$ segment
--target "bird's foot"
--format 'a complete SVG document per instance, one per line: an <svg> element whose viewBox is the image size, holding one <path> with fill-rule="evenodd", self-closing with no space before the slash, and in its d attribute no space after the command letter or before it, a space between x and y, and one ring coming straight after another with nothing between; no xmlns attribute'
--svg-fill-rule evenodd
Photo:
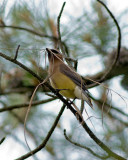
<svg viewBox="0 0 128 160"><path fill-rule="evenodd" d="M60 89L55 89L57 94L58 93L62 90Z"/></svg>

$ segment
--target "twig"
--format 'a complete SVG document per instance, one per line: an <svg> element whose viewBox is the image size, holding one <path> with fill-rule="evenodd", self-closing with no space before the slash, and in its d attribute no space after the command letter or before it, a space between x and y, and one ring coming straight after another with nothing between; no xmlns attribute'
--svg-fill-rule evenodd
<svg viewBox="0 0 128 160"><path fill-rule="evenodd" d="M28 107L29 103L23 103L25 104L20 104L11 106L4 108L0 108L0 112L10 111L16 109L27 107ZM49 99L38 101L33 102L31 105L33 106L37 105L42 104L53 101L54 100L56 99L54 98L49 98Z"/></svg>
<svg viewBox="0 0 128 160"><path fill-rule="evenodd" d="M14 63L15 64L16 64L23 69L27 71L36 78L40 81L42 81L42 79L30 69L23 64L13 58L10 57L6 55L1 52L0 51L0 56L9 61Z"/></svg>
<svg viewBox="0 0 128 160"><path fill-rule="evenodd" d="M13 88L7 91L1 92L0 95L5 95L17 93L24 93L29 92L33 90L35 86L31 86L31 89L28 85L28 87L24 88L26 87L16 88L15 89Z"/></svg>
<svg viewBox="0 0 128 160"><path fill-rule="evenodd" d="M10 129L11 128L7 129L3 128L3 132L7 135L11 135L13 139L14 139L19 143L26 149L27 147L26 146L21 139L21 138L16 137L18 136L16 132L16 136L13 132L13 135Z"/></svg>
<svg viewBox="0 0 128 160"><path fill-rule="evenodd" d="M59 15L57 19L57 29L59 42L61 43L61 39L60 26L60 20L62 13L64 9L64 7L66 3L67 2L64 2L60 11Z"/></svg>
<svg viewBox="0 0 128 160"><path fill-rule="evenodd" d="M20 46L19 44L18 47L17 47L15 55L14 60L16 60L18 56L18 53Z"/></svg>
<svg viewBox="0 0 128 160"><path fill-rule="evenodd" d="M13 111L10 111L11 114L22 126L24 122L20 116ZM27 127L26 130L30 138L31 137L34 141L36 145L37 143L37 142L34 135L31 130ZM3 103L4 107L6 107L6 105L7 104ZM11 134L10 132L9 134Z"/></svg>
<svg viewBox="0 0 128 160"><path fill-rule="evenodd" d="M119 119L120 118L116 116L116 114L111 113L113 112L108 112L110 113L107 113L110 118L114 120L112 121L116 120L115 121L117 120L118 121L122 124L122 126L128 127L128 122L123 121L125 120Z"/></svg>
<svg viewBox="0 0 128 160"><path fill-rule="evenodd" d="M69 57L65 57L67 63L69 64L71 64L67 62L73 62L74 64L73 68L74 68L76 72L77 70L78 64L78 60L73 59Z"/></svg>
<svg viewBox="0 0 128 160"><path fill-rule="evenodd" d="M36 148L30 152L29 152L26 154L16 159L17 160L23 160L31 156L31 155L36 153L46 146L47 143L55 128L60 118L63 113L66 106L64 105L63 105L60 111L53 124L46 137L42 143Z"/></svg>
<svg viewBox="0 0 128 160"><path fill-rule="evenodd" d="M123 115L124 117L125 115L128 119L128 114L124 112L116 107L111 106L111 109L116 111Z"/></svg>
<svg viewBox="0 0 128 160"><path fill-rule="evenodd" d="M45 34L37 32L34 30L27 28L13 25L0 25L0 28L9 28L19 30L25 31L40 37L48 38L55 41L58 41L58 38L54 36L52 36ZM65 48L67 55L68 53L68 48L65 42L63 41L61 41L62 44Z"/></svg>
<svg viewBox="0 0 128 160"><path fill-rule="evenodd" d="M11 25L3 25L5 26L1 25L0 24L0 28L9 28L13 29L22 30L30 33L36 35L40 37L43 37L52 39L57 40L57 38L53 36L51 36L41 33L37 32L34 30L23 27Z"/></svg>
<svg viewBox="0 0 128 160"><path fill-rule="evenodd" d="M27 148L25 142L24 144L20 137L18 137L17 133L15 134L13 133L12 135L10 131L9 129L9 131L5 130L4 129L4 133L7 135L10 135L10 133L12 138L17 142L24 147L25 151ZM38 160L36 156L35 155L34 160Z"/></svg>
<svg viewBox="0 0 128 160"><path fill-rule="evenodd" d="M109 148L101 141L95 136L95 135L89 128L85 122L86 121L82 122L81 124L85 130L89 135L95 142L96 143L105 151L107 152L110 157L113 157L119 160L126 160L126 159L119 155L115 153Z"/></svg>
<svg viewBox="0 0 128 160"><path fill-rule="evenodd" d="M63 9L64 11L64 7L66 3L67 2L64 2L60 11L59 15L57 19L57 26L58 38L59 46L61 47L62 53L63 51L64 53L63 48L61 40L60 26L60 20L62 15Z"/></svg>
<svg viewBox="0 0 128 160"><path fill-rule="evenodd" d="M123 121L123 120L118 118L117 116L115 116L117 115L112 112L108 112L107 109L110 108L110 105L109 104L105 102L104 105L105 105L104 109L106 110L104 110L107 115L114 120L117 120L121 123L126 126L128 126L128 122ZM111 111L112 110L113 110L121 114L121 116L119 117L125 116L127 117L125 118L128 118L128 114L127 114L124 112L115 107L111 106ZM98 99L95 99L95 98L91 96L91 98L99 104L98 106L100 109L102 108L100 107L99 106L101 106L103 103L104 102Z"/></svg>
<svg viewBox="0 0 128 160"><path fill-rule="evenodd" d="M6 137L3 137L0 141L0 145L3 143Z"/></svg>
<svg viewBox="0 0 128 160"><path fill-rule="evenodd" d="M25 115L24 124L24 136L26 144L27 145L29 150L31 151L31 148L29 146L26 135L26 125L29 113L31 109L32 103L35 95L39 87L43 85L49 78L50 77L46 77L45 80L37 85L32 94L29 105L27 109L27 111Z"/></svg>
<svg viewBox="0 0 128 160"><path fill-rule="evenodd" d="M21 117L13 111L10 111L11 115L23 126L24 121L23 121ZM27 127L26 129L27 133L29 136L30 137L32 138L35 144L37 144L37 141L32 131ZM25 144L25 146L26 146L26 145Z"/></svg>
<svg viewBox="0 0 128 160"><path fill-rule="evenodd" d="M102 159L106 159L110 157L108 155L106 156L101 156L97 154L91 149L90 148L85 146L72 141L73 140L70 140L66 133L66 129L64 129L64 135L67 141L68 141L76 146L80 147L87 150L93 155L98 158Z"/></svg>
<svg viewBox="0 0 128 160"><path fill-rule="evenodd" d="M112 13L108 8L102 1L98 0L97 1L102 4L109 14L113 20L117 28L118 34L118 35L117 50L114 61L113 62L111 66L109 66L111 67L106 69L106 73L98 80L97 81L101 83L102 82L106 79L107 76L111 73L115 66L118 60L120 54L121 44L121 30L117 21ZM90 88L98 85L98 83L94 83L88 86Z"/></svg>
<svg viewBox="0 0 128 160"><path fill-rule="evenodd" d="M82 121L81 117L71 105L66 99L64 99L62 95L55 91L57 90L53 89L46 81L45 86L47 86L51 91L52 92L67 106L74 115L78 121L78 115L79 117L79 122L80 122L82 126L92 139L105 151L111 156L118 159L119 160L126 160L126 159L120 156L112 151L101 141L100 141L90 129L85 122L86 121ZM44 80L41 78L35 73L30 69L18 61L13 59L6 55L1 52L0 51L0 56L7 60L16 64L28 72L36 78L41 82ZM38 147L37 146L36 152L38 151ZM21 160L20 158L19 160Z"/></svg>
<svg viewBox="0 0 128 160"><path fill-rule="evenodd" d="M106 107L104 108L105 109L105 112L109 113L106 111L108 108L111 107L111 110L113 110L119 113L122 114L121 116L123 115L124 116L128 117L128 114L120 110L120 109L118 109L117 107L111 106L106 101L104 104ZM97 99L91 96L91 99L92 99L100 104L100 106L103 104L103 101L99 99ZM107 107L107 108L106 108Z"/></svg>

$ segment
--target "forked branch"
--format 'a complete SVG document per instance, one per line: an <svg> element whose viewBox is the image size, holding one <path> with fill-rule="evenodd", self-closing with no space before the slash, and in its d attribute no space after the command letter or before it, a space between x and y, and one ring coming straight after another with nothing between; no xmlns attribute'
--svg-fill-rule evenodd
<svg viewBox="0 0 128 160"><path fill-rule="evenodd" d="M100 82L101 84L104 80L105 82L106 77L111 73L115 66L119 58L121 46L121 30L119 25L116 19L112 13L108 8L101 0L96 0L101 4L102 4L109 14L110 16L113 20L117 29L118 33L118 34L117 49L115 57L112 64L108 69L107 67L105 74L98 80L97 81L98 83L94 83L90 85L88 85L88 89L89 88L99 85Z"/></svg>
<svg viewBox="0 0 128 160"><path fill-rule="evenodd" d="M126 160L126 159L120 156L109 149L109 147L108 147L101 141L100 141L90 129L85 122L86 121L82 121L81 117L77 112L66 99L64 99L62 95L61 95L46 82L45 81L45 86L49 88L51 91L52 92L67 106L74 115L78 121L79 118L79 121L84 129L89 135L103 150L108 153L108 155L115 158L119 160ZM40 81L38 82L42 82L44 80L40 77L30 69L26 66L20 62L6 55L1 52L0 51L0 56L9 61L15 63L13 64L17 64L20 67L28 72L32 75ZM38 151L38 147L33 151L37 150L35 151ZM29 154L30 156L31 151ZM50 138L49 135L48 137ZM44 142L43 145L44 147ZM22 159L17 159L20 160ZM47 143L46 141L45 143Z"/></svg>

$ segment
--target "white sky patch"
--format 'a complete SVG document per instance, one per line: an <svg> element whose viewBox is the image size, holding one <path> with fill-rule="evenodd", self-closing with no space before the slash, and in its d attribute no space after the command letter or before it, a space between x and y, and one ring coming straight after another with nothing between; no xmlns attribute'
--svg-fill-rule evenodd
<svg viewBox="0 0 128 160"><path fill-rule="evenodd" d="M108 0L107 1L108 6L112 13L113 12L116 14L118 14L122 12L127 9L128 9L128 0L110 0L112 1Z"/></svg>
<svg viewBox="0 0 128 160"><path fill-rule="evenodd" d="M78 73L80 73L80 74L85 76L86 75L92 75L97 73L98 72L103 70L102 59L99 55L94 55L96 56L88 57L84 58L79 60L78 63Z"/></svg>

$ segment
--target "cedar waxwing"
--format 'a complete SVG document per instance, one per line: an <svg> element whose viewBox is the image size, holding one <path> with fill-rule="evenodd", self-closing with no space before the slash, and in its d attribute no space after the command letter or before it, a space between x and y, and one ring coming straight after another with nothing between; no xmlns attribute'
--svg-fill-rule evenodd
<svg viewBox="0 0 128 160"><path fill-rule="evenodd" d="M93 106L91 102L91 99L90 99L88 90L86 88L80 75L73 70L75 69L73 69L64 63L62 54L57 50L53 49L50 49L46 48L46 50L48 54L49 64L49 68L48 73L49 71L50 82L53 88L59 90L59 93L64 96L68 98L72 98L74 99L76 98L81 99L86 101L90 107L94 107Z"/></svg>

